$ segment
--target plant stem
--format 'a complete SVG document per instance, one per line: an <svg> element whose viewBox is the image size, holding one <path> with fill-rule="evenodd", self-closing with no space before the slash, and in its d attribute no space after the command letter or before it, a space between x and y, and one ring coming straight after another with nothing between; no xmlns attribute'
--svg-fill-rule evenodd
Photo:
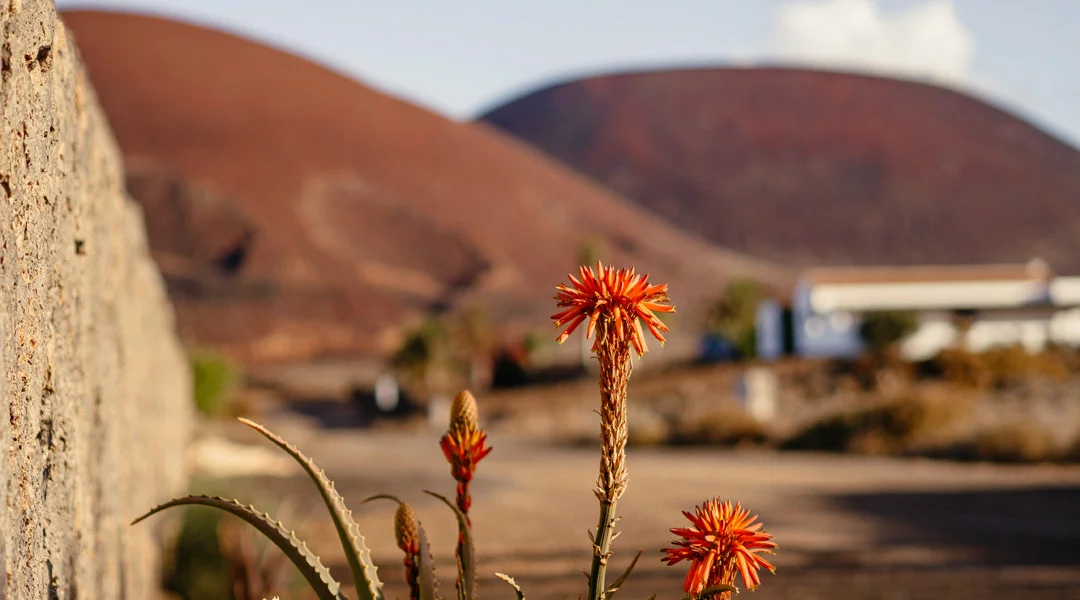
<svg viewBox="0 0 1080 600"><path fill-rule="evenodd" d="M460 481L457 487L457 505L465 517L467 527L471 530L471 520L468 515L469 508L471 507L471 497L469 491L469 481ZM455 556L457 563L459 574L464 573L464 538L459 534L455 551ZM458 598L463 600L464 596L464 587L465 583L460 576L455 582Z"/></svg>
<svg viewBox="0 0 1080 600"><path fill-rule="evenodd" d="M471 497L469 491L469 481L465 480L459 480L456 489L456 505L461 512L467 516L471 505Z"/></svg>
<svg viewBox="0 0 1080 600"><path fill-rule="evenodd" d="M601 450L599 475L595 492L600 504L600 514L594 540L594 553L589 583L589 600L602 600L606 590L605 576L607 563L611 555L610 545L614 535L616 503L626 489L628 478L626 462L626 446L628 435L627 404L627 386L631 371L629 340L619 339L614 335L614 324L610 318L603 318L598 325L596 352L600 365L599 383L601 400L600 417L600 432Z"/></svg>
<svg viewBox="0 0 1080 600"><path fill-rule="evenodd" d="M589 580L589 600L602 600L606 587L605 579L607 562L611 554L610 547L614 532L615 516L615 501L602 501L600 503L600 514L594 541L594 553Z"/></svg>

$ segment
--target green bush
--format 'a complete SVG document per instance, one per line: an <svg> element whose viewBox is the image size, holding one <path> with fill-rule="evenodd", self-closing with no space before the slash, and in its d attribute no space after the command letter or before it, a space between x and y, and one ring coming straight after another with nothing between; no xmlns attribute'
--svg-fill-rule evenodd
<svg viewBox="0 0 1080 600"><path fill-rule="evenodd" d="M720 297L711 303L707 308L706 327L709 332L723 337L736 345L743 357L756 357L756 320L758 304L768 297L767 289L755 279L739 279L731 282L724 290Z"/></svg>
<svg viewBox="0 0 1080 600"><path fill-rule="evenodd" d="M427 315L421 323L406 332L403 340L392 358L392 364L397 374L407 386L429 393L455 387L466 386L473 388L485 386L489 383L473 379L480 367L486 365L490 367L497 349L497 339L487 313L477 307L451 313L434 313Z"/></svg>
<svg viewBox="0 0 1080 600"><path fill-rule="evenodd" d="M213 417L227 414L230 404L231 396L239 380L239 373L236 367L226 358L216 353L207 351L198 351L192 353L189 357L193 381L194 400L196 407L202 414Z"/></svg>
<svg viewBox="0 0 1080 600"><path fill-rule="evenodd" d="M881 354L893 347L915 331L918 325L918 318L914 312L906 311L877 311L866 313L862 316L859 331L860 338L869 350L876 354Z"/></svg>
<svg viewBox="0 0 1080 600"><path fill-rule="evenodd" d="M164 568L164 588L186 600L215 600L232 597L231 581L227 565L219 544L218 527L222 518L221 513L203 508L190 508L184 511L177 536L166 557Z"/></svg>

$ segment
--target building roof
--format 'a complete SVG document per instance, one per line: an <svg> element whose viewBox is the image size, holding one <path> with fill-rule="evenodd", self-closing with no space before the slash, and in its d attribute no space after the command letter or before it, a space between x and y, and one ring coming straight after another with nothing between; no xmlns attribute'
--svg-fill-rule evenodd
<svg viewBox="0 0 1080 600"><path fill-rule="evenodd" d="M1039 258L1023 264L949 265L845 267L824 267L807 269L800 274L800 279L812 285L918 283L967 282L982 281L1047 281L1054 276L1048 264Z"/></svg>
<svg viewBox="0 0 1080 600"><path fill-rule="evenodd" d="M1075 276L1071 277L1056 277L1050 286L1050 292L1055 304L1059 306L1063 306L1076 307L1080 306L1080 276Z"/></svg>

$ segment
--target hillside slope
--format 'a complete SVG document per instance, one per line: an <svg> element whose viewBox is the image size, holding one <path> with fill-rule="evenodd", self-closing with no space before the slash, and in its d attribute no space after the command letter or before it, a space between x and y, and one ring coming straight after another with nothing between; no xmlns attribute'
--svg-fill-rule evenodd
<svg viewBox="0 0 1080 600"><path fill-rule="evenodd" d="M378 92L301 58L228 34L163 19L114 13L76 11L64 13L128 162L130 189L146 209L152 249L165 274L185 338L224 348L248 361L295 360L338 353L384 354L396 345L401 324L434 307L481 306L497 321L532 329L549 328L553 286L575 265L584 242L596 238L606 240L615 262L632 264L671 284L677 300L689 308L733 274L750 272L765 280L783 281L786 274L764 263L720 250L677 229L526 146L483 125L455 123Z"/></svg>
<svg viewBox="0 0 1080 600"><path fill-rule="evenodd" d="M603 76L566 83L532 93L488 112L482 120L514 135L677 224L723 246L771 260L794 264L904 264L970 262L1016 262L1040 255L1061 271L1080 272L1080 152L1015 117L970 97L933 86L865 76L789 69L730 69L716 68Z"/></svg>

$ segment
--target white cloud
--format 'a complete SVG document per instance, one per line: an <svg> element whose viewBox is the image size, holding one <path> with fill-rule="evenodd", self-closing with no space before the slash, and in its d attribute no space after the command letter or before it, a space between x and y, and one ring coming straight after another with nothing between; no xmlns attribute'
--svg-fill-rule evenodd
<svg viewBox="0 0 1080 600"><path fill-rule="evenodd" d="M974 38L960 20L951 0L925 0L904 10L884 13L876 0L798 0L782 6L776 12L772 43L772 57L784 62L827 68L840 68L929 80L952 86L967 87L973 84L970 68L974 49Z"/></svg>

